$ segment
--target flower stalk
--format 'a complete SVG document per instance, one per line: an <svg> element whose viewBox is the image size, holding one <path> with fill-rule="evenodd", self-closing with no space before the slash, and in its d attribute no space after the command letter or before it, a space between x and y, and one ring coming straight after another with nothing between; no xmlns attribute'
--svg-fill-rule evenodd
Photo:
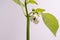
<svg viewBox="0 0 60 40"><path fill-rule="evenodd" d="M25 1L25 8L27 16L27 25L26 30L27 28L26 33L26 40L30 40L30 36L29 31L30 33L30 29L29 26L30 28L30 23L28 11L27 6L26 0Z"/></svg>

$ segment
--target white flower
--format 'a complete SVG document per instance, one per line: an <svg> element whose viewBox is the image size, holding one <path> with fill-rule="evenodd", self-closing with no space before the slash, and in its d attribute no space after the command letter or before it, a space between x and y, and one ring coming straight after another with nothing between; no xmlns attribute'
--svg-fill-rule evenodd
<svg viewBox="0 0 60 40"><path fill-rule="evenodd" d="M36 15L32 15L30 19L33 23L38 24L39 22L39 21Z"/></svg>

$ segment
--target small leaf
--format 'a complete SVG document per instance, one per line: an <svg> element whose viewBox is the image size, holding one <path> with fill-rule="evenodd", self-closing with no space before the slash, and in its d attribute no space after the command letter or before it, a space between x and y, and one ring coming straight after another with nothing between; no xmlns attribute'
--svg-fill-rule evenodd
<svg viewBox="0 0 60 40"><path fill-rule="evenodd" d="M56 36L56 33L59 27L58 22L55 16L52 15L48 13L43 13L42 16L42 18L47 27L50 29L52 33Z"/></svg>
<svg viewBox="0 0 60 40"><path fill-rule="evenodd" d="M44 9L38 8L37 7L36 12L37 12L41 13L45 11Z"/></svg>
<svg viewBox="0 0 60 40"><path fill-rule="evenodd" d="M12 0L16 3L19 4L19 5L24 7L24 4L19 0Z"/></svg>
<svg viewBox="0 0 60 40"><path fill-rule="evenodd" d="M33 0L30 0L26 3L28 4L29 3L38 5L38 3L37 2Z"/></svg>

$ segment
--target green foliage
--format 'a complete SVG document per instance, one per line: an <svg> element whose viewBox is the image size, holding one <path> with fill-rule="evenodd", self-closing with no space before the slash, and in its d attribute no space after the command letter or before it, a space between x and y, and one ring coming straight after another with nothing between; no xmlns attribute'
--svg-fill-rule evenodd
<svg viewBox="0 0 60 40"><path fill-rule="evenodd" d="M38 3L37 2L33 0L30 0L26 3L29 4L29 3L38 5Z"/></svg>
<svg viewBox="0 0 60 40"><path fill-rule="evenodd" d="M38 16L46 10L44 9L39 8L35 9L32 9L33 13L33 14L37 14Z"/></svg>
<svg viewBox="0 0 60 40"><path fill-rule="evenodd" d="M19 5L24 7L24 4L19 0L12 0L16 3L19 4Z"/></svg>
<svg viewBox="0 0 60 40"><path fill-rule="evenodd" d="M55 16L52 15L48 13L43 13L42 16L42 18L47 27L50 29L52 33L56 36L56 33L59 27L58 22Z"/></svg>
<svg viewBox="0 0 60 40"><path fill-rule="evenodd" d="M38 8L37 7L36 12L37 12L41 13L45 11L44 9Z"/></svg>

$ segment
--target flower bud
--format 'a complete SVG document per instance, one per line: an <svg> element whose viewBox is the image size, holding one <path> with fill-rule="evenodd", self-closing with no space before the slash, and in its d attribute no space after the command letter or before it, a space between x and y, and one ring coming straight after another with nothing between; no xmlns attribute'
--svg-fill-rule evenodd
<svg viewBox="0 0 60 40"><path fill-rule="evenodd" d="M32 11L35 11L35 9L32 9Z"/></svg>

